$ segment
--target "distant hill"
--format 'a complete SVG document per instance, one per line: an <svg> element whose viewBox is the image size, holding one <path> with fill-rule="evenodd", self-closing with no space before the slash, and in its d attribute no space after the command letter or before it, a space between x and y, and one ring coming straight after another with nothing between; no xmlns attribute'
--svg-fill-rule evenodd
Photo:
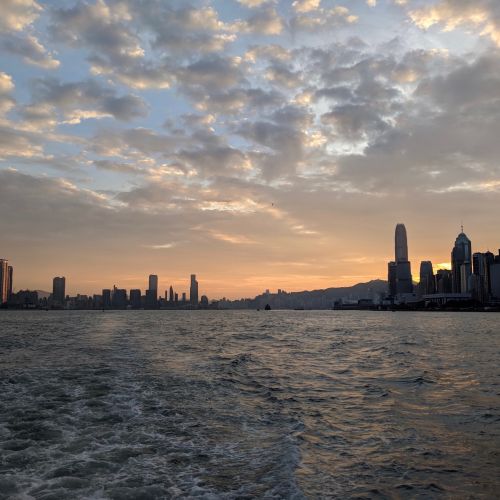
<svg viewBox="0 0 500 500"><path fill-rule="evenodd" d="M340 299L344 301L356 301L360 299L375 299L378 295L387 293L387 281L381 280L373 280L366 283L361 283L348 287L330 288L310 291L290 292L267 294L263 294L259 295L253 299L245 299L224 303L223 306L234 308L263 308L267 303L273 308L293 309L293 308L316 309L328 309L333 307L334 302Z"/></svg>

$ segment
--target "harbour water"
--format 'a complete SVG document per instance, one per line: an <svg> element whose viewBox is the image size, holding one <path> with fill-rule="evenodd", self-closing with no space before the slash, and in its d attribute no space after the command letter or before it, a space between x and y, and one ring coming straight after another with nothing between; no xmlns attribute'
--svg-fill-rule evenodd
<svg viewBox="0 0 500 500"><path fill-rule="evenodd" d="M332 311L166 311L6 311L0 312L0 498L26 499L99 498L125 499L130 498L499 498L500 489L500 317L496 314Z"/></svg>

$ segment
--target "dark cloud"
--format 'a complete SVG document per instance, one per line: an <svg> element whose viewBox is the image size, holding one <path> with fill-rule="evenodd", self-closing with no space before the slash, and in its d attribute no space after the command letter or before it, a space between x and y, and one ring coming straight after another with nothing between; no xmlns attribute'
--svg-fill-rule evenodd
<svg viewBox="0 0 500 500"><path fill-rule="evenodd" d="M34 83L34 100L39 105L48 105L53 106L59 111L71 122L78 122L82 119L89 118L98 118L109 115L121 121L127 121L146 115L148 110L146 102L140 97L133 95L118 96L115 90L105 87L93 80L88 80L80 82L63 83L54 78L37 79Z"/></svg>

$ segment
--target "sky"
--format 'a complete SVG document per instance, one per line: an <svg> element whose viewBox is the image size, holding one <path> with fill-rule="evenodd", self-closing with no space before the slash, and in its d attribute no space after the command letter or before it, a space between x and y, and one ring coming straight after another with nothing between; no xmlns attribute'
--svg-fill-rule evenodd
<svg viewBox="0 0 500 500"><path fill-rule="evenodd" d="M66 275L68 293L98 293L103 287L146 288L148 274L158 274L161 291L172 285L180 293L188 290L190 273L197 273L201 293L213 298L251 297L267 288L294 291L349 285L387 276L387 261L393 259L395 224L403 221L407 229L413 276L417 279L420 260L432 260L436 267L450 261L450 252L462 222L476 252L500 248L500 4L497 0L192 0L110 0L66 1L2 0L0 31L0 255L14 265L14 289L51 289L52 277Z"/></svg>

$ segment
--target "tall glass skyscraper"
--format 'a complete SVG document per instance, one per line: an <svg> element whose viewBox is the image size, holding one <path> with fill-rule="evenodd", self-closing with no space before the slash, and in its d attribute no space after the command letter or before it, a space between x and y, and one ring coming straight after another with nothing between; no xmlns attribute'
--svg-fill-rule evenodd
<svg viewBox="0 0 500 500"><path fill-rule="evenodd" d="M148 290L153 291L150 293L154 294L154 296L157 300L158 294L158 276L156 275L149 275L149 285Z"/></svg>
<svg viewBox="0 0 500 500"><path fill-rule="evenodd" d="M408 259L408 249L406 228L404 224L400 223L396 225L395 234L395 251L396 273L396 290L397 294L413 293L413 286L411 270L411 265Z"/></svg>
<svg viewBox="0 0 500 500"><path fill-rule="evenodd" d="M464 232L462 231L456 238L454 247L451 254L452 268L452 283L453 293L466 293L470 292L470 279L472 272L472 255L471 242Z"/></svg>
<svg viewBox="0 0 500 500"><path fill-rule="evenodd" d="M190 303L193 305L198 305L199 300L198 297L198 282L196 279L196 275L192 273L191 277L190 290Z"/></svg>
<svg viewBox="0 0 500 500"><path fill-rule="evenodd" d="M10 298L8 297L10 286L9 281L9 270L8 261L5 259L0 259L0 305L6 302Z"/></svg>

